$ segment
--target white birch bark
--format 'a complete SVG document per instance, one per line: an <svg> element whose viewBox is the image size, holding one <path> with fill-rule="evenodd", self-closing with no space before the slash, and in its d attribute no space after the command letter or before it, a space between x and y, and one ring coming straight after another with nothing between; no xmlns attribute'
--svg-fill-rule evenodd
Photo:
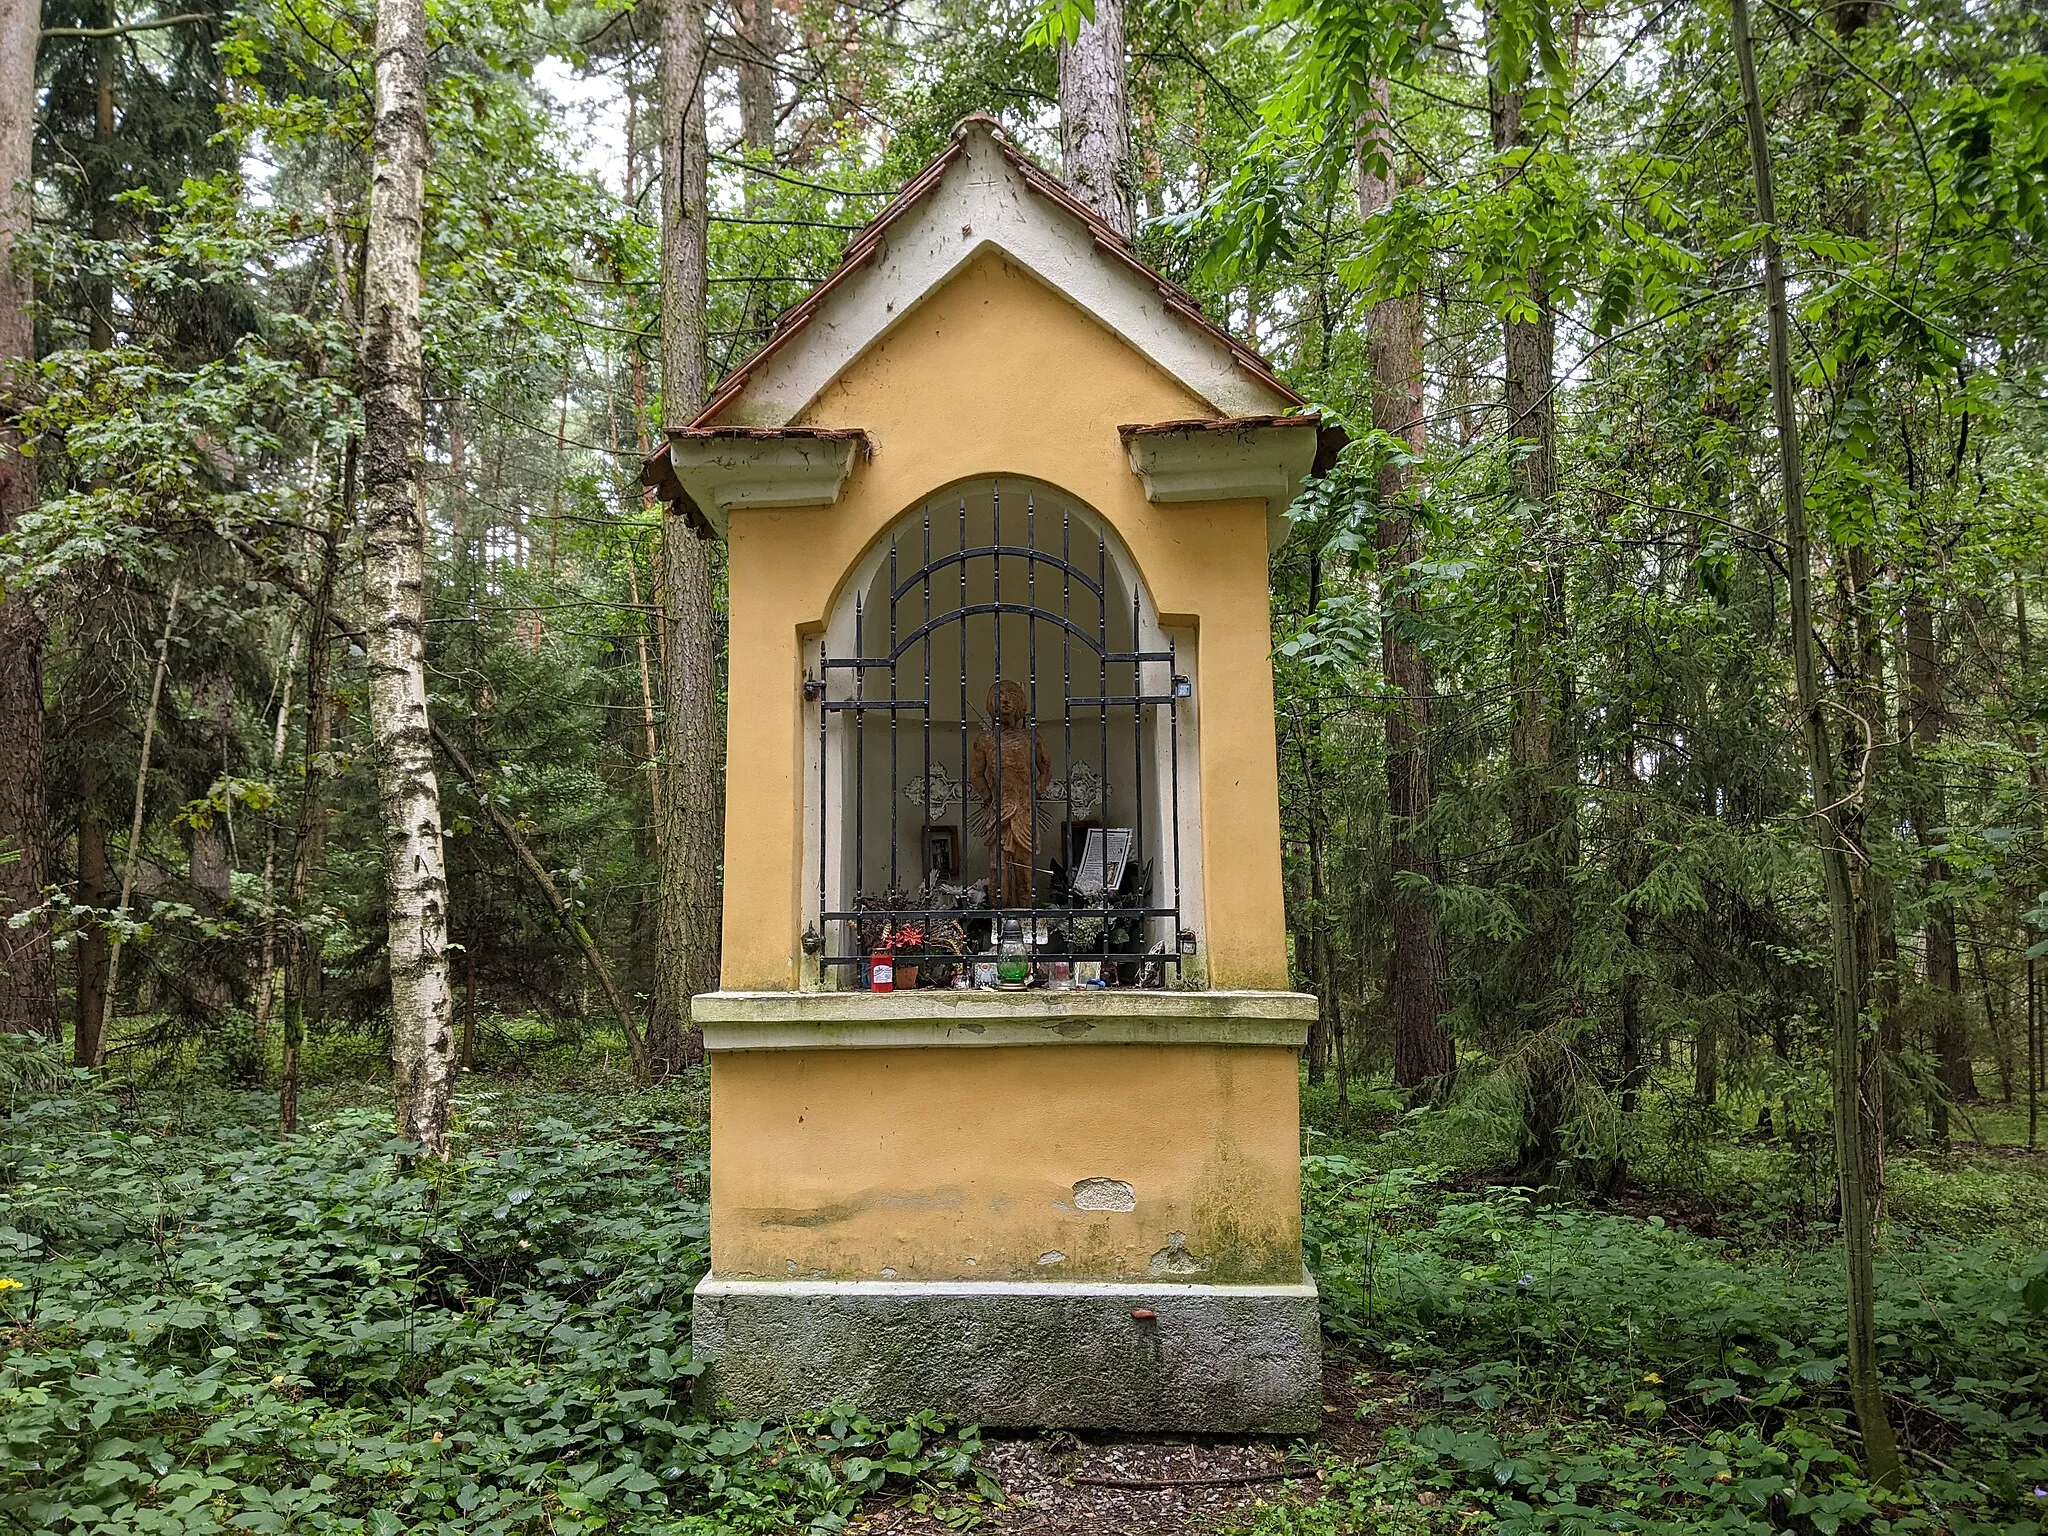
<svg viewBox="0 0 2048 1536"><path fill-rule="evenodd" d="M1124 0L1096 0L1094 21L1084 21L1075 41L1058 48L1058 83L1063 177L1077 198L1091 208L1128 241L1134 236L1134 211L1130 176L1131 150L1126 84Z"/></svg>
<svg viewBox="0 0 2048 1536"><path fill-rule="evenodd" d="M664 658L665 736L659 855L660 885L656 943L657 1005L647 1044L652 1068L660 1076L696 1060L699 1037L689 1024L690 998L717 985L720 909L718 875L722 841L722 742L712 548L679 515L664 518L661 593L670 635ZM663 257L662 415L666 428L680 428L690 420L706 396L707 156L703 87L708 61L704 0L668 0L662 12L660 61Z"/></svg>
<svg viewBox="0 0 2048 1536"><path fill-rule="evenodd" d="M400 1135L446 1157L450 1097L456 1068L446 947L448 907L438 790L431 753L423 638L426 544L422 496L424 445L421 344L421 253L427 139L424 0L380 0L377 6L374 153L364 281L365 477L364 611L370 707L385 849L397 1126Z"/></svg>

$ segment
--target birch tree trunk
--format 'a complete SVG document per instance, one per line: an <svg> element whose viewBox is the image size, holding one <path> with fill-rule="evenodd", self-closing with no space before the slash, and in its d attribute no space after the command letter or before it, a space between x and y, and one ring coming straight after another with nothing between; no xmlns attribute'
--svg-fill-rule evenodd
<svg viewBox="0 0 2048 1536"><path fill-rule="evenodd" d="M1063 177L1076 197L1099 214L1119 234L1130 241L1135 230L1130 171L1131 151L1126 85L1124 0L1096 0L1094 20L1083 22L1075 40L1058 48L1058 87Z"/></svg>
<svg viewBox="0 0 2048 1536"><path fill-rule="evenodd" d="M1422 611L1411 568L1421 557L1420 537L1406 501L1411 471L1406 464L1388 463L1378 469L1376 538L1381 581L1386 591L1381 628L1382 666L1394 703L1385 719L1391 858L1394 873L1438 883L1440 867L1434 840L1418 827L1435 802L1428 741L1433 674L1413 635ZM1446 954L1436 923L1432 896L1397 883L1393 890L1387 996L1393 1031L1394 1079L1398 1087L1415 1088L1447 1078L1455 1061L1451 1038L1443 1025ZM1373 381L1372 411L1375 428L1399 439L1417 457L1425 450L1422 301L1420 291L1380 301L1368 321L1368 355ZM1387 126L1388 85L1379 80L1359 143L1358 212L1367 219L1393 201L1397 189Z"/></svg>
<svg viewBox="0 0 2048 1536"><path fill-rule="evenodd" d="M55 968L47 921L40 916L17 928L8 920L17 913L40 907L48 874L48 820L44 796L44 719L40 665L44 621L25 596L0 590L0 1032L47 1033L55 1024ZM36 503L35 463L23 455L16 414L24 406L34 359L31 276L25 265L16 266L17 243L33 228L32 167L40 6L33 0L13 0L0 6L0 538Z"/></svg>
<svg viewBox="0 0 2048 1536"><path fill-rule="evenodd" d="M455 1072L451 995L446 952L448 903L438 790L430 746L423 633L426 542L422 493L424 442L420 313L423 200L427 145L424 0L378 0L374 157L364 281L365 479L367 494L364 593L370 723L375 747L384 838L398 1134L446 1157L449 1104Z"/></svg>
<svg viewBox="0 0 2048 1536"><path fill-rule="evenodd" d="M1772 167L1754 57L1747 0L1731 0L1731 21L1755 184L1769 322L1770 379L1784 501L1790 618L1796 689L1827 900L1831 946L1832 1081L1837 1173L1846 1265L1848 1385L1862 1440L1866 1475L1882 1487L1896 1486L1902 1474L1896 1439L1886 1411L1877 1371L1872 1257L1873 1223L1863 1142L1861 1017L1865 988L1848 853L1833 821L1842 798L1836 761L1831 755L1815 643L1811 591L1810 548L1790 356L1789 317L1782 262L1776 232Z"/></svg>
<svg viewBox="0 0 2048 1536"><path fill-rule="evenodd" d="M690 1022L690 998L717 986L720 910L718 878L722 821L719 659L711 545L680 516L664 519L661 596L669 618L664 670L666 764L661 775L660 895L656 939L656 1003L647 1043L651 1070L659 1077L696 1061L702 1039ZM707 194L708 152L702 91L708 60L704 0L666 0L661 19L659 73L662 163L662 416L667 429L681 428L692 418L706 394Z"/></svg>

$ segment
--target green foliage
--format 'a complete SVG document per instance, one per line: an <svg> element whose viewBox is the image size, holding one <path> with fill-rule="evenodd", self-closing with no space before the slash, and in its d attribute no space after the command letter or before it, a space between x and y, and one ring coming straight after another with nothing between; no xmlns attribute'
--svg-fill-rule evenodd
<svg viewBox="0 0 2048 1536"><path fill-rule="evenodd" d="M2048 1526L2037 1490L2048 1474L2048 1252L2017 1258L2010 1245L1922 1241L1899 1229L1878 1267L1881 1364L1915 1456L1912 1489L1889 1495L1862 1482L1844 1394L1841 1279L1832 1253L1779 1246L1764 1223L1740 1240L1708 1241L1651 1218L1537 1204L1526 1192L1458 1193L1442 1167L1375 1167L1376 1159L1331 1152L1305 1160L1307 1228L1331 1330L1354 1351L1389 1368L1360 1379L1371 1388L1401 1387L1402 1420L1373 1459L1324 1459L1325 1498L1261 1517L1262 1534L1493 1528L1509 1533L1611 1531L1921 1530L2030 1536Z"/></svg>
<svg viewBox="0 0 2048 1536"><path fill-rule="evenodd" d="M90 1090L17 1104L0 1173L0 1309L10 1347L0 1370L0 1508L22 1527L52 1532L359 1531L764 1531L837 1528L864 1497L886 1492L965 1519L995 1491L974 1468L978 1439L927 1416L881 1426L848 1409L796 1425L708 1421L692 1410L688 1295L706 1260L702 1123L663 1119L663 1098L598 1117L582 1096L523 1098L486 1092L466 1097L461 1152L442 1166L389 1139L386 1107L339 1111L289 1142L239 1117L269 1104L213 1096L193 1117L127 1112Z"/></svg>

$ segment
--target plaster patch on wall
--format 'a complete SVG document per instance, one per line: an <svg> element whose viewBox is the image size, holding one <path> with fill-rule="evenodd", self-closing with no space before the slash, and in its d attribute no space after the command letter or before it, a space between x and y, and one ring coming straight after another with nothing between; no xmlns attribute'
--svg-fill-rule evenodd
<svg viewBox="0 0 2048 1536"><path fill-rule="evenodd" d="M1209 1264L1190 1253L1186 1245L1186 1237L1184 1232L1170 1232L1168 1236L1167 1246L1154 1254L1148 1265L1148 1273L1151 1277L1182 1276L1199 1274L1209 1268Z"/></svg>
<svg viewBox="0 0 2048 1536"><path fill-rule="evenodd" d="M881 1269L880 1274L881 1278L885 1280L895 1280L898 1276L898 1271L893 1267L886 1266Z"/></svg>
<svg viewBox="0 0 2048 1536"><path fill-rule="evenodd" d="M1066 1262L1067 1257L1063 1252L1056 1250L1050 1250L1040 1255L1036 1261L1037 1265L1044 1266L1062 1264Z"/></svg>
<svg viewBox="0 0 2048 1536"><path fill-rule="evenodd" d="M1076 1182L1072 1189L1073 1204L1076 1209L1084 1211L1130 1212L1135 1210L1135 1197L1132 1185L1124 1181L1101 1177L1093 1177Z"/></svg>

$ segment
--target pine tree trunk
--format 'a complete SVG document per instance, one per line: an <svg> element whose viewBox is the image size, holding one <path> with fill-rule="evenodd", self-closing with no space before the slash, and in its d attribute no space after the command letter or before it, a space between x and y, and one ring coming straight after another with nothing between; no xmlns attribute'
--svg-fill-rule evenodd
<svg viewBox="0 0 2048 1536"><path fill-rule="evenodd" d="M1078 37L1058 49L1058 88L1063 176L1074 195L1128 241L1135 234L1130 172L1131 152L1126 82L1124 0L1096 0L1094 20L1082 22Z"/></svg>
<svg viewBox="0 0 2048 1536"><path fill-rule="evenodd" d="M667 610L668 641L664 658L665 764L661 777L660 897L656 943L656 1001L647 1046L652 1071L659 1077L694 1063L701 1054L701 1035L690 1023L690 999L717 986L720 910L718 879L722 820L719 646L711 545L678 516L664 519L661 587ZM704 0L667 0L661 17L662 229L663 266L662 415L670 430L686 425L706 397L707 196L708 153L702 87L707 51Z"/></svg>
<svg viewBox="0 0 2048 1536"><path fill-rule="evenodd" d="M1411 470L1406 464L1387 463L1377 471L1377 546L1384 599L1381 629L1382 666L1393 703L1385 719L1391 865L1397 880L1391 895L1391 940L1386 987L1393 1038L1394 1082L1413 1089L1446 1079L1454 1063L1453 1041L1443 1023L1446 957L1431 894L1402 883L1402 876L1437 884L1441 873L1435 840L1421 825L1436 801L1429 740L1433 677L1429 662L1415 640L1422 609L1412 569L1421 556L1421 539L1407 500ZM1368 322L1368 357L1373 379L1372 415L1375 428L1399 439L1418 458L1426 449L1423 397L1423 317L1420 291L1376 303ZM1387 84L1376 81L1373 111L1361 134L1357 201L1362 218L1391 204L1397 190L1387 129Z"/></svg>
<svg viewBox="0 0 2048 1536"><path fill-rule="evenodd" d="M1770 376L1784 505L1790 618L1796 688L1828 906L1831 956L1832 1078L1837 1173L1847 1281L1847 1344L1849 1391L1861 1434L1866 1475L1879 1486L1896 1486L1902 1474L1899 1454L1878 1379L1872 1257L1874 1219L1866 1183L1862 1081L1861 1016L1865 992L1848 854L1831 818L1841 799L1835 760L1831 757L1813 622L1810 546L1791 364L1790 323L1778 241L1769 144L1755 66L1747 0L1731 0L1732 27L1757 199L1769 321Z"/></svg>
<svg viewBox="0 0 2048 1536"><path fill-rule="evenodd" d="M1556 645L1562 641L1563 573L1557 561L1545 554L1541 589L1532 608L1518 616L1512 638L1512 697L1511 754L1520 786L1515 798L1515 839L1526 844L1558 833L1562 809L1554 792L1562 730L1556 703ZM1526 294L1538 312L1535 318L1508 318L1503 321L1505 435L1528 445L1511 470L1514 489L1525 504L1524 515L1536 518L1538 537L1545 535L1556 488L1554 384L1555 317L1541 276L1531 273L1525 280ZM1492 81L1489 90L1493 145L1497 155L1527 146L1528 138L1523 122L1524 93Z"/></svg>
<svg viewBox="0 0 2048 1536"><path fill-rule="evenodd" d="M778 103L776 66L781 50L781 23L773 0L736 0L742 23L739 41L741 59L738 70L738 91L742 139L749 150L772 158L775 145ZM748 178L750 192L758 178Z"/></svg>
<svg viewBox="0 0 2048 1536"><path fill-rule="evenodd" d="M44 713L41 672L44 619L25 596L0 588L0 1031L47 1034L56 1028L55 966L47 920L40 915L16 928L10 918L41 907L49 867L48 822L44 789ZM15 422L34 356L31 276L24 262L16 264L17 242L32 229L32 168L40 7L25 0L0 6L0 539L5 537L38 498L34 462L21 454L22 440Z"/></svg>
<svg viewBox="0 0 2048 1536"><path fill-rule="evenodd" d="M373 177L366 240L364 324L366 538L364 545L364 593L370 723L375 747L385 862L398 1135L445 1157L455 1062L447 944L448 903L438 790L431 753L424 651L426 533L422 489L424 442L420 313L424 182L427 151L424 0L378 0Z"/></svg>
<svg viewBox="0 0 2048 1536"><path fill-rule="evenodd" d="M1575 809L1563 788L1574 772L1569 731L1570 686L1562 664L1566 638L1564 568L1549 544L1556 484L1554 385L1555 316L1544 278L1532 271L1523 284L1536 316L1503 318L1505 436L1523 445L1509 472L1519 505L1514 516L1527 525L1541 565L1537 590L1518 602L1510 633L1510 818L1528 933L1509 960L1507 984L1523 1037L1524 1149L1515 1176L1532 1183L1548 1182L1555 1172L1577 1056L1559 1029L1572 1014L1564 968L1573 942L1573 912L1567 870L1576 859ZM1523 89L1495 72L1488 77L1492 145L1497 156L1528 146ZM1499 16L1490 2L1484 12L1490 34ZM1503 182L1521 174L1517 168L1502 168Z"/></svg>

